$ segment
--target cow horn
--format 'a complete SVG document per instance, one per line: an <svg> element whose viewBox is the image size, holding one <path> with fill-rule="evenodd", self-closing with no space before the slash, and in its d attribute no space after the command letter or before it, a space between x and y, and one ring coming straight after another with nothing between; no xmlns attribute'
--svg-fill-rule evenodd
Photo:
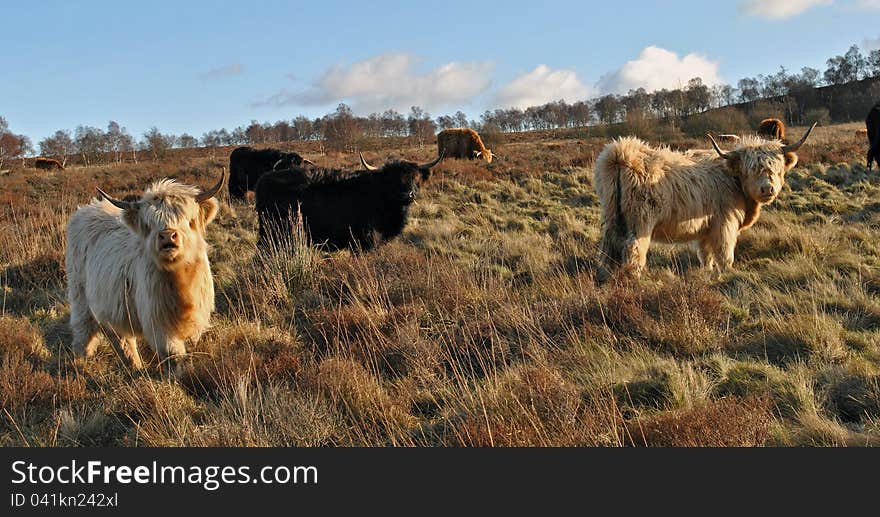
<svg viewBox="0 0 880 517"><path fill-rule="evenodd" d="M308 164L314 166L316 166L317 165L313 162L305 158L302 159L303 163Z"/></svg>
<svg viewBox="0 0 880 517"><path fill-rule="evenodd" d="M212 187L207 190L202 192L196 196L196 202L200 203L215 196L219 191L223 184L226 169L224 167L221 173L221 176L218 182Z"/></svg>
<svg viewBox="0 0 880 517"><path fill-rule="evenodd" d="M122 210L127 210L133 207L134 203L115 199L111 197L101 189L96 187L97 192L105 199L118 208Z"/></svg>
<svg viewBox="0 0 880 517"><path fill-rule="evenodd" d="M441 152L436 159L431 162L419 165L417 166L421 170L427 170L435 166L436 165L444 158L445 152Z"/></svg>
<svg viewBox="0 0 880 517"><path fill-rule="evenodd" d="M725 159L730 159L731 155L722 151L717 143L711 134L707 134L708 138L710 139L713 146L716 151L719 155L721 157Z"/></svg>
<svg viewBox="0 0 880 517"><path fill-rule="evenodd" d="M367 163L363 156L361 152L359 152L359 155L362 166L367 170L374 171L372 170L377 170L377 167L371 165Z"/></svg>
<svg viewBox="0 0 880 517"><path fill-rule="evenodd" d="M818 123L814 122L812 126L808 130L799 141L793 144L782 146L782 152L784 153L797 151L803 144L809 136Z"/></svg>

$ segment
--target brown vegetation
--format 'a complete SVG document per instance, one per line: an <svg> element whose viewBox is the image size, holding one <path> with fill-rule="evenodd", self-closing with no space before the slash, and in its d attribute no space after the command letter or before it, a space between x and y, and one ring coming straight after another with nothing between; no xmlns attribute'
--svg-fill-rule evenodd
<svg viewBox="0 0 880 517"><path fill-rule="evenodd" d="M367 254L321 253L295 239L289 251L256 255L256 219L252 205L223 200L220 213L208 233L218 304L212 327L193 348L192 366L179 382L167 380L154 366L134 378L105 344L89 361L71 355L63 265L64 225L77 205L87 202L98 184L122 197L157 178L171 175L193 184L209 184L217 161L172 150L158 163L73 168L63 175L27 169L0 177L0 445L282 445L612 446L859 445L880 443L880 246L880 178L863 170L863 149L851 149L853 126L818 128L781 196L739 240L735 270L716 277L696 268L696 253L684 247L659 247L649 255L649 273L639 282L595 282L599 212L590 167L605 139L585 136L560 140L509 140L498 145L506 160L489 164L444 160L411 209L411 219L401 238ZM407 159L427 161L435 150L404 148L394 151ZM333 165L355 165L356 155L327 155ZM702 140L668 141L677 148L706 147ZM367 152L367 160L383 159L389 151Z"/></svg>

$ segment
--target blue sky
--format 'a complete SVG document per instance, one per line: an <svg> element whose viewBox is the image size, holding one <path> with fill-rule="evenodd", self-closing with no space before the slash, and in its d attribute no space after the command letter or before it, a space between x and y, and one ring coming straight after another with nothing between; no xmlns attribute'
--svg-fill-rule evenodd
<svg viewBox="0 0 880 517"><path fill-rule="evenodd" d="M0 111L15 132L30 136L34 143L58 129L73 129L79 124L105 127L113 119L137 136L154 124L162 131L200 135L207 130L246 124L251 120L274 121L299 115L320 116L344 100L362 114L392 106L404 112L417 103L435 115L462 110L474 117L487 108L538 103L562 97L569 101L638 86L674 86L696 73L709 82L735 82L742 77L775 72L781 64L794 71L808 65L824 71L825 58L842 53L854 42L866 49L880 47L880 0L774 0L645 2L617 1L473 2L278 2L13 2L0 0L0 62Z"/></svg>

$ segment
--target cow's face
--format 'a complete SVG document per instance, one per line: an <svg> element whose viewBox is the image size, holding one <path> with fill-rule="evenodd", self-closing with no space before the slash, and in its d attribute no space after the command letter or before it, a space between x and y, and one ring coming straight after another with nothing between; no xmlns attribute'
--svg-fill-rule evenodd
<svg viewBox="0 0 880 517"><path fill-rule="evenodd" d="M396 173L397 188L395 193L396 201L406 205L411 204L418 193L421 183L429 178L430 174L430 169L420 170L418 164L410 162L399 162L393 166L398 169ZM386 167L392 167L391 164Z"/></svg>
<svg viewBox="0 0 880 517"><path fill-rule="evenodd" d="M491 163L493 159L493 155L491 150L486 149L484 152L478 151L474 151L474 156L478 159L482 159L486 161L486 163Z"/></svg>
<svg viewBox="0 0 880 517"><path fill-rule="evenodd" d="M387 162L383 167L370 166L361 153L360 158L362 164L366 170L371 171L376 178L384 178L382 181L391 188L386 191L387 199L407 205L411 203L417 195L420 184L428 179L431 173L431 168L443 159L444 155L442 152L435 160L424 164L406 161Z"/></svg>
<svg viewBox="0 0 880 517"><path fill-rule="evenodd" d="M297 153L293 152L286 154L273 165L273 170L279 170L295 168L297 167L314 166L314 162L304 158Z"/></svg>
<svg viewBox="0 0 880 517"><path fill-rule="evenodd" d="M796 144L784 145L778 141L766 141L757 137L744 137L735 151L723 152L710 134L709 136L716 151L725 161L728 174L739 177L744 194L760 203L769 203L775 200L784 185L784 175L798 163L796 152L806 140L817 124L813 125Z"/></svg>
<svg viewBox="0 0 880 517"><path fill-rule="evenodd" d="M196 187L182 184L172 180L162 180L155 183L136 201L119 201L107 198L115 205L123 210L122 219L130 229L142 239L144 251L149 254L159 268L170 270L182 265L194 262L206 252L205 231L206 227L216 216L219 206L217 201L213 196L222 184L222 176L216 187L206 192L202 192Z"/></svg>
<svg viewBox="0 0 880 517"><path fill-rule="evenodd" d="M739 176L743 190L752 199L760 203L769 203L775 200L784 185L785 179L785 173L794 167L798 160L797 155L793 152L782 153L776 144L753 148L746 148L734 152L739 156L727 162L731 172Z"/></svg>

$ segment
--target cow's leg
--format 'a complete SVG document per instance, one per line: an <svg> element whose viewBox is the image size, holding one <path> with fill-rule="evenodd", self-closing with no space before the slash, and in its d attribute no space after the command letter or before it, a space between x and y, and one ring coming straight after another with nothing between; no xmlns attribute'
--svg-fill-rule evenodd
<svg viewBox="0 0 880 517"><path fill-rule="evenodd" d="M872 169L872 165L873 161L878 160L878 166L880 166L880 160L877 155L880 150L880 145L876 146L872 145L869 148L867 155L867 167L869 171Z"/></svg>
<svg viewBox="0 0 880 517"><path fill-rule="evenodd" d="M99 328L98 324L92 315L86 303L84 302L85 294L81 292L81 299L75 295L71 296L71 304L70 325L73 337L72 348L76 354L87 357L91 357L95 353L99 338L98 334Z"/></svg>
<svg viewBox="0 0 880 517"><path fill-rule="evenodd" d="M653 227L646 225L642 225L630 236L624 244L622 262L628 273L638 278L646 266L647 254L650 244Z"/></svg>
<svg viewBox="0 0 880 517"><path fill-rule="evenodd" d="M710 238L704 238L699 241L699 254L698 254L700 261L702 267L713 270L716 264L715 262L716 250L713 244L713 240Z"/></svg>
<svg viewBox="0 0 880 517"><path fill-rule="evenodd" d="M161 331L155 331L150 342L159 357L161 367L165 371L178 377L183 373L183 368L187 358L185 341L181 339L167 335Z"/></svg>
<svg viewBox="0 0 880 517"><path fill-rule="evenodd" d="M724 272L732 267L734 260L734 251L738 236L739 224L737 221L731 220L721 227L719 238L716 248L716 257L721 271Z"/></svg>
<svg viewBox="0 0 880 517"><path fill-rule="evenodd" d="M116 353L126 364L131 370L141 370L144 366L138 350L136 339L131 336L121 336L114 330L110 328L104 327L103 332L107 337Z"/></svg>
<svg viewBox="0 0 880 517"><path fill-rule="evenodd" d="M603 265L608 269L612 269L621 265L622 258L621 255L621 244L617 229L606 224L600 242L600 254Z"/></svg>

